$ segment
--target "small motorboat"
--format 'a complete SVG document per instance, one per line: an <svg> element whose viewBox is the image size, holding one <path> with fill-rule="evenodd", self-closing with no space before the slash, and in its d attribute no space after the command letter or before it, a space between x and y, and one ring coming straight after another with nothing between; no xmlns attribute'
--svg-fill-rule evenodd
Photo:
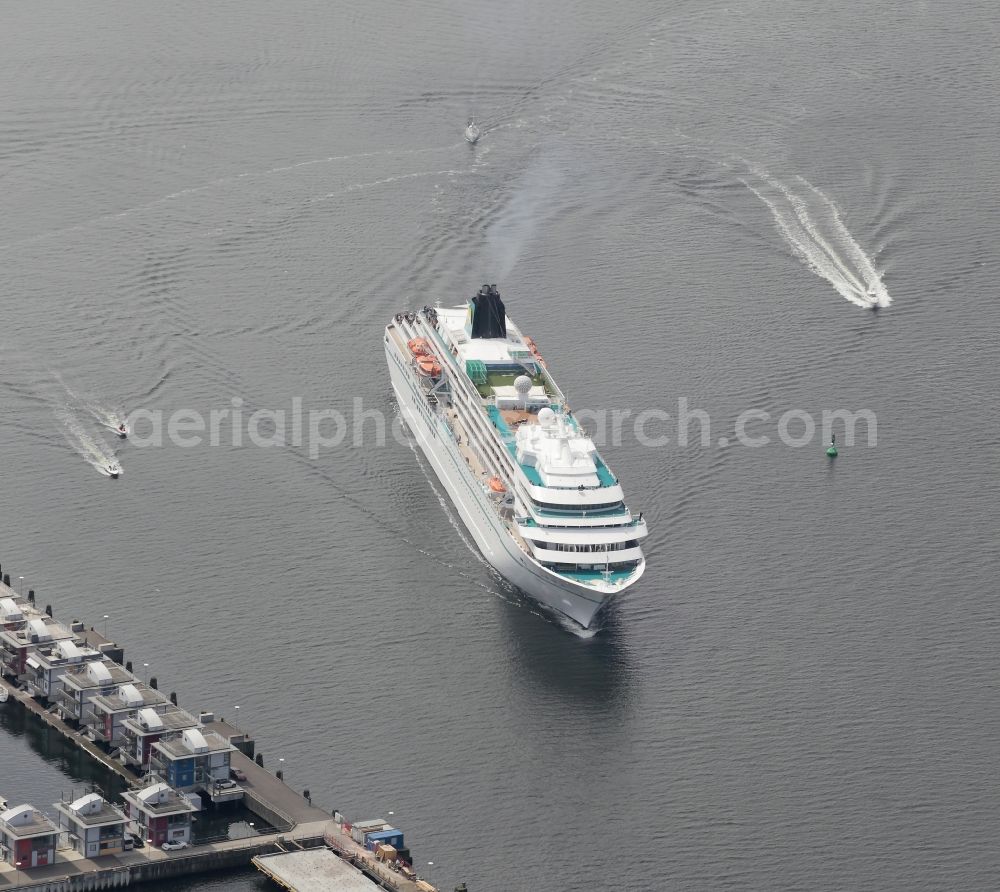
<svg viewBox="0 0 1000 892"><path fill-rule="evenodd" d="M128 430L125 422L121 422L116 429L116 433L121 439L125 439L128 435Z"/></svg>
<svg viewBox="0 0 1000 892"><path fill-rule="evenodd" d="M478 125L471 119L468 125L464 132L464 135L467 142L472 145L476 144L481 136L481 131Z"/></svg>
<svg viewBox="0 0 1000 892"><path fill-rule="evenodd" d="M120 475L121 471L120 467L116 464L113 463L107 466L106 470L109 476L113 479L117 479Z"/></svg>

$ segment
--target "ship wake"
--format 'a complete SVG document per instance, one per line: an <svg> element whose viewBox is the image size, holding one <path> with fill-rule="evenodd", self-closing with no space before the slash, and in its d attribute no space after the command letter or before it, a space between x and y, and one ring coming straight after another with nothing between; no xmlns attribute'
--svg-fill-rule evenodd
<svg viewBox="0 0 1000 892"><path fill-rule="evenodd" d="M826 194L802 177L796 176L791 184L783 182L759 167L750 164L751 176L740 180L767 206L778 230L796 255L817 275L829 282L838 294L855 305L866 308L887 307L892 301L873 259L860 245L844 224L838 207Z"/></svg>

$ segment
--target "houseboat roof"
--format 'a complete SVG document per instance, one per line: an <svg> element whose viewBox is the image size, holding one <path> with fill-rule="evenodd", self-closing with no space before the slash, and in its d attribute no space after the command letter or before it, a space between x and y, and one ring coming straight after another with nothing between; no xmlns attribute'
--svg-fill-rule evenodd
<svg viewBox="0 0 1000 892"><path fill-rule="evenodd" d="M0 640L4 641L13 648L36 647L60 640L73 638L73 634L68 628L47 615L33 616L26 614L26 620L20 628L5 630L0 630Z"/></svg>
<svg viewBox="0 0 1000 892"><path fill-rule="evenodd" d="M4 597L0 599L0 622L10 623L23 621L24 617L24 613L21 605L19 605L16 599L12 597Z"/></svg>
<svg viewBox="0 0 1000 892"><path fill-rule="evenodd" d="M125 720L124 725L137 735L142 736L153 734L162 734L173 731L178 731L198 726L198 721L193 715L178 707L172 706L163 712L159 712L149 707L140 709L137 714Z"/></svg>
<svg viewBox="0 0 1000 892"><path fill-rule="evenodd" d="M164 782L160 782L140 790L121 793L124 799L148 814L159 816L198 811L195 807L187 798Z"/></svg>
<svg viewBox="0 0 1000 892"><path fill-rule="evenodd" d="M122 811L107 801L97 793L90 793L70 803L63 802L55 803L55 808L61 813L74 822L90 827L103 826L126 823L128 819Z"/></svg>
<svg viewBox="0 0 1000 892"><path fill-rule="evenodd" d="M215 753L232 751L237 749L217 733L203 729L191 728L183 731L182 735L166 740L160 740L152 746L170 760L183 759Z"/></svg>
<svg viewBox="0 0 1000 892"><path fill-rule="evenodd" d="M134 680L134 675L110 660L102 660L84 664L69 671L62 677L63 685L80 690L85 690L97 687L104 688L113 685L125 685Z"/></svg>
<svg viewBox="0 0 1000 892"><path fill-rule="evenodd" d="M121 685L114 693L93 697L93 703L104 712L117 712L134 710L162 705L168 702L167 698L160 692L136 681L132 681Z"/></svg>
<svg viewBox="0 0 1000 892"><path fill-rule="evenodd" d="M58 829L53 822L33 806L28 804L22 804L6 810L0 814L0 824L5 832L19 839L38 837L58 833Z"/></svg>

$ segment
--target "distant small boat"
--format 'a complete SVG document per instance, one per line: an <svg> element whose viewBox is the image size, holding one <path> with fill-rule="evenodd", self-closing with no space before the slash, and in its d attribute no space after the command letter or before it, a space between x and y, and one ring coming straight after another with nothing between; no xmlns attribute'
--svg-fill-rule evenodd
<svg viewBox="0 0 1000 892"><path fill-rule="evenodd" d="M113 479L117 479L120 475L121 471L120 467L116 464L111 464L107 466L106 470L109 476Z"/></svg>
<svg viewBox="0 0 1000 892"><path fill-rule="evenodd" d="M474 145L479 139L481 135L481 131L478 125L472 119L465 130L464 135L467 142Z"/></svg>
<svg viewBox="0 0 1000 892"><path fill-rule="evenodd" d="M128 434L128 430L126 425L123 421L116 429L117 435L122 439L127 438Z"/></svg>

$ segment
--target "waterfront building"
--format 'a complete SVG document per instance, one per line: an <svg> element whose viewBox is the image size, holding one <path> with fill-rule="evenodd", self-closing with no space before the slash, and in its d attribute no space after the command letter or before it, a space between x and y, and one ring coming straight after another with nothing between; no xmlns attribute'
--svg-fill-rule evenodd
<svg viewBox="0 0 1000 892"><path fill-rule="evenodd" d="M192 813L197 809L185 796L165 783L159 782L140 790L124 792L122 796L126 803L129 818L137 824L144 840L150 845L161 846L165 842L190 842Z"/></svg>
<svg viewBox="0 0 1000 892"><path fill-rule="evenodd" d="M0 671L5 676L17 681L23 681L28 670L27 661L40 649L50 647L56 642L73 639L73 633L66 627L44 614L40 615L23 610L21 622L4 623L4 628L0 630Z"/></svg>
<svg viewBox="0 0 1000 892"><path fill-rule="evenodd" d="M67 721L72 721L86 728L95 724L93 701L96 696L113 694L120 686L135 682L134 676L118 664L106 658L89 661L71 668L62 675L61 684L56 691L54 698L60 717Z"/></svg>
<svg viewBox="0 0 1000 892"><path fill-rule="evenodd" d="M10 864L23 869L47 865L54 862L59 832L57 826L43 814L31 805L24 804L7 809L0 814L0 858Z"/></svg>
<svg viewBox="0 0 1000 892"><path fill-rule="evenodd" d="M126 826L129 820L121 810L109 803L96 793L90 793L71 802L60 802L55 804L59 821L59 829L66 833L69 843L75 851L89 858L122 853L125 847Z"/></svg>
<svg viewBox="0 0 1000 892"><path fill-rule="evenodd" d="M201 727L187 729L178 734L159 740L153 744L150 762L150 770L155 771L173 787L182 791L204 790L214 802L229 801L242 798L242 789L229 778L231 754L236 748L217 733Z"/></svg>
<svg viewBox="0 0 1000 892"><path fill-rule="evenodd" d="M149 707L138 709L135 715L123 720L124 739L120 755L124 763L141 771L149 770L152 747L157 741L188 729L198 727L199 722L193 715L178 707L172 705L161 710Z"/></svg>
<svg viewBox="0 0 1000 892"><path fill-rule="evenodd" d="M132 683L123 684L110 693L96 695L92 701L92 707L89 717L84 722L92 739L105 744L111 749L122 747L126 742L125 720L136 716L140 709L149 708L157 712L161 712L168 708L168 699L158 691L136 681Z"/></svg>
<svg viewBox="0 0 1000 892"><path fill-rule="evenodd" d="M64 638L38 649L26 659L23 687L33 696L54 703L61 685L62 677L68 672L87 663L101 661L104 657L99 651L85 646L80 646L71 638Z"/></svg>

